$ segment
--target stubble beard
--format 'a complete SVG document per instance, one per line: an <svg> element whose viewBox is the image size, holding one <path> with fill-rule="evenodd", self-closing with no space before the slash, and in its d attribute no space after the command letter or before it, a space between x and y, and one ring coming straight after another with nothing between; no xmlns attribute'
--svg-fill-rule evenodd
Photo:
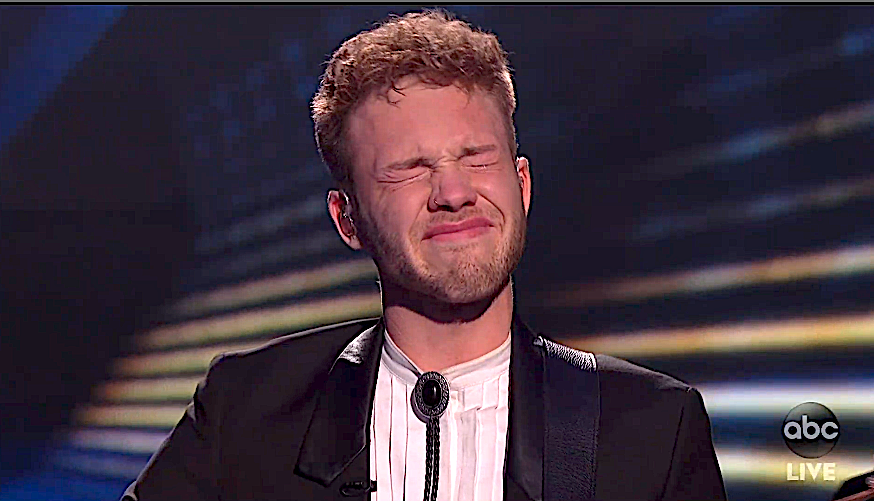
<svg viewBox="0 0 874 501"><path fill-rule="evenodd" d="M506 220L510 226L506 237L501 240L494 252L489 255L494 258L478 260L475 252L466 252L466 245L444 250L445 256L451 253L452 259L439 270L429 264L419 255L415 255L406 249L399 237L382 230L369 215L359 214L356 227L363 245L375 261L384 287L388 285L417 294L446 305L467 304L494 299L510 282L511 274L519 264L524 248L527 226L524 210L520 208L518 212Z"/></svg>

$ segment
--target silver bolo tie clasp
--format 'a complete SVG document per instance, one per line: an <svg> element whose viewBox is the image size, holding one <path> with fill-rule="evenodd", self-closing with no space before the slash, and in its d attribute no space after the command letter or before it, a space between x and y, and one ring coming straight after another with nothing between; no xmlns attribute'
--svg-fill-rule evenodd
<svg viewBox="0 0 874 501"><path fill-rule="evenodd" d="M449 385L445 378L437 372L431 371L423 374L419 377L414 388L412 398L412 408L419 419L426 423L426 463L424 501L436 501L438 488L440 435L439 419L448 407L449 395Z"/></svg>

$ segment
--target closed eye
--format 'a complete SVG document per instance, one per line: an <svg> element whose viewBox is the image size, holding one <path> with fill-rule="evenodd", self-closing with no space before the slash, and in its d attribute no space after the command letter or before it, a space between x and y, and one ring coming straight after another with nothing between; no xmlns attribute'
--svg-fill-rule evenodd
<svg viewBox="0 0 874 501"><path fill-rule="evenodd" d="M498 150L496 146L492 145L484 145L475 147L465 148L461 156L464 160L465 165L478 169L483 169L494 166L498 163Z"/></svg>
<svg viewBox="0 0 874 501"><path fill-rule="evenodd" d="M491 162L480 159L476 159L478 160L474 160L464 163L470 168L479 170L486 169L496 166L499 162Z"/></svg>
<svg viewBox="0 0 874 501"><path fill-rule="evenodd" d="M420 164L410 164L402 166L389 170L383 171L379 177L379 181L387 183L399 183L414 180L431 171L426 165Z"/></svg>

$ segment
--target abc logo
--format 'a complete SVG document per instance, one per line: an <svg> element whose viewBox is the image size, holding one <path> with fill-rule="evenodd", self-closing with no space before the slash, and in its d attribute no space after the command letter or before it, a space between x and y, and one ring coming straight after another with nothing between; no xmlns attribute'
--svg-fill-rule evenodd
<svg viewBox="0 0 874 501"><path fill-rule="evenodd" d="M840 426L835 415L826 407L816 402L807 402L794 407L786 416L783 423L782 434L786 444L792 452L801 457L808 458L819 458L830 452L836 444L840 434Z"/></svg>

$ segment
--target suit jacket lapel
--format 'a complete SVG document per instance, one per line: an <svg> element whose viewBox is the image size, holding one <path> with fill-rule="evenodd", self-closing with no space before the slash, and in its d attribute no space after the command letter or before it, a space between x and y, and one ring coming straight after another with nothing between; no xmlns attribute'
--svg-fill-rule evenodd
<svg viewBox="0 0 874 501"><path fill-rule="evenodd" d="M510 367L510 395L508 429L508 444L505 462L505 500L510 501L523 500L542 501L543 483L544 411L542 391L543 385L544 363L541 349L534 345L535 336L530 330L518 317L514 317L512 328L512 343Z"/></svg>
<svg viewBox="0 0 874 501"><path fill-rule="evenodd" d="M313 413L309 427L304 438L295 472L326 487L340 477L354 477L351 481L369 481L369 456L366 448L369 442L369 423L383 339L382 320L359 335L343 351L332 366Z"/></svg>

